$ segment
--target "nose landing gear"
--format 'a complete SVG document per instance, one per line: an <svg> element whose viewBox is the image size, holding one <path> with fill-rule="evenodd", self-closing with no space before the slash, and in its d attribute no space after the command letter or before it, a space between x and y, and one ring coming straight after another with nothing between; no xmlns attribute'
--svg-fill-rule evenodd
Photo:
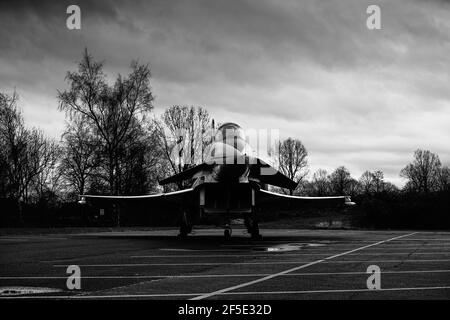
<svg viewBox="0 0 450 320"><path fill-rule="evenodd" d="M231 238L232 232L231 226L228 224L225 225L224 234L224 238L227 240Z"/></svg>
<svg viewBox="0 0 450 320"><path fill-rule="evenodd" d="M186 212L183 212L182 217L181 225L180 226L180 230L178 236L180 238L185 238L189 235L188 234L192 232L192 224L189 223L189 220Z"/></svg>
<svg viewBox="0 0 450 320"><path fill-rule="evenodd" d="M262 240L262 237L260 233L259 232L259 226L257 221L256 220L249 217L246 217L245 220L245 225L249 234L250 234L252 239L255 240Z"/></svg>
<svg viewBox="0 0 450 320"><path fill-rule="evenodd" d="M192 230L192 226L190 226L186 224L182 224L180 227L180 230L178 236L180 238L186 238L188 235Z"/></svg>

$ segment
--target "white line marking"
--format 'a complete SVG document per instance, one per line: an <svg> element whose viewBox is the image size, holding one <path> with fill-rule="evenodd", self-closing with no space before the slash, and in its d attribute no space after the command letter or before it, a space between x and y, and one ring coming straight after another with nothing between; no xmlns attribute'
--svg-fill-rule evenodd
<svg viewBox="0 0 450 320"><path fill-rule="evenodd" d="M207 294L199 295L191 300L201 300L218 294L222 294L233 290L248 286L268 280L279 276L285 274L293 272L316 264L342 256L374 246L391 241L409 236L418 233L418 232L408 234L399 236L390 239L384 240L368 245L358 248L339 254L335 255L303 265L270 275L259 279L237 285L212 292Z"/></svg>
<svg viewBox="0 0 450 320"><path fill-rule="evenodd" d="M391 249L398 248L415 248L419 247L424 248L450 248L450 242L447 244L425 243L390 243L382 248L388 249L393 248ZM320 247L310 246L305 246L299 245L301 251L302 250L320 249L327 250L325 249L334 250L338 248L342 249L351 248L355 244L343 244L338 243L334 244L328 244ZM251 250L252 248L259 249L273 247L276 245L238 245L240 246L231 246L226 248L231 248L235 247L236 249L241 251L246 250ZM330 249L330 246L334 247Z"/></svg>
<svg viewBox="0 0 450 320"><path fill-rule="evenodd" d="M303 263L307 263L300 261L278 261L268 262L263 261L259 262L244 262L212 263L146 263L124 264L77 264L78 266L83 267L133 267L156 266L195 266L216 265L263 265L268 264L266 265L277 264L288 264ZM55 264L54 267L59 268L65 268L70 265Z"/></svg>
<svg viewBox="0 0 450 320"><path fill-rule="evenodd" d="M4 241L9 240L15 240L13 241L21 240L25 241L32 240L37 240L35 239L42 240L66 240L69 238L61 237L54 237L36 236L32 236L28 237L0 237L0 240Z"/></svg>
<svg viewBox="0 0 450 320"><path fill-rule="evenodd" d="M400 288L384 288L376 290L364 289L347 289L327 290L293 291L278 291L256 292L230 292L218 293L218 295L233 295L237 296L242 295L271 295L294 294L330 293L371 292L371 293L387 291L410 291L417 290L417 291L424 290L446 290L450 289L450 286L439 286L434 287L422 287ZM207 295L206 293L175 293L171 294L151 294L107 295L87 295L57 296L28 296L0 297L0 299L119 299L130 298L134 299L139 298L166 297L200 296Z"/></svg>
<svg viewBox="0 0 450 320"><path fill-rule="evenodd" d="M129 276L83 276L83 279L141 279L164 278L204 278L249 277L259 277L272 275L265 273L258 274L215 274L193 275L151 275ZM301 273L292 273L280 275L281 276L319 276L342 275L366 275L366 272L358 272L323 272ZM65 276L1 276L0 280L26 280L67 279ZM419 273L417 274L426 273L450 273L450 270L404 270L402 271L383 271L383 274L412 274Z"/></svg>
<svg viewBox="0 0 450 320"><path fill-rule="evenodd" d="M242 250L238 249L216 249L212 250L204 249L177 249L165 248L161 248L158 250L164 251L183 252L235 252L237 251L242 252Z"/></svg>
<svg viewBox="0 0 450 320"><path fill-rule="evenodd" d="M249 254L235 254L213 255L142 255L130 256L130 258L198 258L221 257L265 257L270 256L274 257L291 256L298 256L321 255L329 255L329 253L292 253L275 252L271 253ZM391 255L409 255L407 254L416 255L450 255L450 252L402 252L392 253L394 252L384 253L385 252L376 253L370 252L372 253L354 253L348 255L355 256L362 256L366 255L370 256ZM63 260L53 260L52 262L65 261Z"/></svg>
<svg viewBox="0 0 450 320"><path fill-rule="evenodd" d="M270 295L283 294L300 294L323 293L335 293L358 292L370 292L375 293L373 292L388 291L402 291L425 290L444 290L450 289L450 286L438 286L434 287L422 287L400 288L382 288L377 290L365 289L348 289L326 290L316 290L294 291L279 291L257 292L232 292L222 293L222 295L265 295L272 294Z"/></svg>
<svg viewBox="0 0 450 320"><path fill-rule="evenodd" d="M83 267L133 267L156 266L187 266L224 265L276 265L291 264L306 263L309 265L318 263L318 261L329 264L333 264L340 263L344 264L349 263L379 263L402 262L449 262L450 259L423 259L379 260L349 260L327 261L329 257L321 260L315 261L270 261L248 262L232 262L210 263L206 262L194 263L146 263L124 264L77 264L78 266ZM54 264L56 265L52 265L57 268L68 267L69 265Z"/></svg>
<svg viewBox="0 0 450 320"><path fill-rule="evenodd" d="M399 241L450 241L450 238L439 239L435 239L431 238L430 239L424 238L414 238L410 239L404 239Z"/></svg>

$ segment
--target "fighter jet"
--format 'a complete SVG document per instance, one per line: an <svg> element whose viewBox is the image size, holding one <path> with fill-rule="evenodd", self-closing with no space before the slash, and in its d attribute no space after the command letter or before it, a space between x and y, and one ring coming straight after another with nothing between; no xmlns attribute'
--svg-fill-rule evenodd
<svg viewBox="0 0 450 320"><path fill-rule="evenodd" d="M253 239L261 239L258 223L258 213L262 207L268 206L293 209L319 205L331 206L354 205L349 196L315 197L304 197L285 195L269 191L268 185L293 190L297 187L297 183L289 178L260 158L256 157L246 138L244 131L240 126L234 123L224 123L217 130L211 143L208 147L205 162L160 181L160 185L192 181L191 187L183 190L173 192L136 196L120 196L80 195L80 204L85 204L86 200L105 199L125 201L133 201L138 199L148 202L148 206L160 206L165 203L177 204L181 215L179 237L185 237L192 231L193 223L207 215L212 215L220 219L224 228L225 239L231 237L232 231L230 221L239 218L243 219L248 232Z"/></svg>

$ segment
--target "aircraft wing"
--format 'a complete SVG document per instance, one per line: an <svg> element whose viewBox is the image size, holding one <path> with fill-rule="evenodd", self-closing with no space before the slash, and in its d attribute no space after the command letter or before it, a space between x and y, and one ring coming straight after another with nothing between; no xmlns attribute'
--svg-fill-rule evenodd
<svg viewBox="0 0 450 320"><path fill-rule="evenodd" d="M285 195L260 189L258 195L259 203L264 204L271 204L275 205L279 208L290 208L290 209L302 207L312 206L329 207L333 207L343 205L354 205L356 204L350 200L352 199L348 196L341 196L319 197L306 197Z"/></svg>
<svg viewBox="0 0 450 320"><path fill-rule="evenodd" d="M259 176L259 180L263 183L272 185L292 190L296 189L297 185L297 183L286 176L282 173L275 169L269 166L270 167L262 167L261 169L263 173L265 168L269 170L273 170L273 174L262 174Z"/></svg>
<svg viewBox="0 0 450 320"><path fill-rule="evenodd" d="M114 196L92 195L80 195L79 204L85 204L87 199L120 200L134 200L151 201L155 202L156 201L163 201L175 203L179 203L185 201L186 197L191 196L193 192L192 188L166 193L154 194L150 195L128 196Z"/></svg>
<svg viewBox="0 0 450 320"><path fill-rule="evenodd" d="M298 183L292 180L279 171L274 168L264 161L258 158L249 159L255 163L252 167L250 174L251 176L255 177L260 180L264 184L268 184L292 190L296 189Z"/></svg>
<svg viewBox="0 0 450 320"><path fill-rule="evenodd" d="M202 164L196 166L188 169L172 176L167 178L160 181L159 182L160 185L164 185L169 183L173 183L190 179L194 177L194 175L203 170L205 170L209 168L211 166L206 163L202 163Z"/></svg>

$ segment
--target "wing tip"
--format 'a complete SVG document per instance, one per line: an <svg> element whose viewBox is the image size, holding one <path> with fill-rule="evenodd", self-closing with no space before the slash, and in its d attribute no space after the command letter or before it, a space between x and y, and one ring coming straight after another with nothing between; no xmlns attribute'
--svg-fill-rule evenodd
<svg viewBox="0 0 450 320"><path fill-rule="evenodd" d="M348 206L355 206L356 204L356 203L352 201L350 196L345 196L345 202L344 204Z"/></svg>
<svg viewBox="0 0 450 320"><path fill-rule="evenodd" d="M86 203L86 198L82 195L80 196L79 197L78 204L83 205L87 204Z"/></svg>

